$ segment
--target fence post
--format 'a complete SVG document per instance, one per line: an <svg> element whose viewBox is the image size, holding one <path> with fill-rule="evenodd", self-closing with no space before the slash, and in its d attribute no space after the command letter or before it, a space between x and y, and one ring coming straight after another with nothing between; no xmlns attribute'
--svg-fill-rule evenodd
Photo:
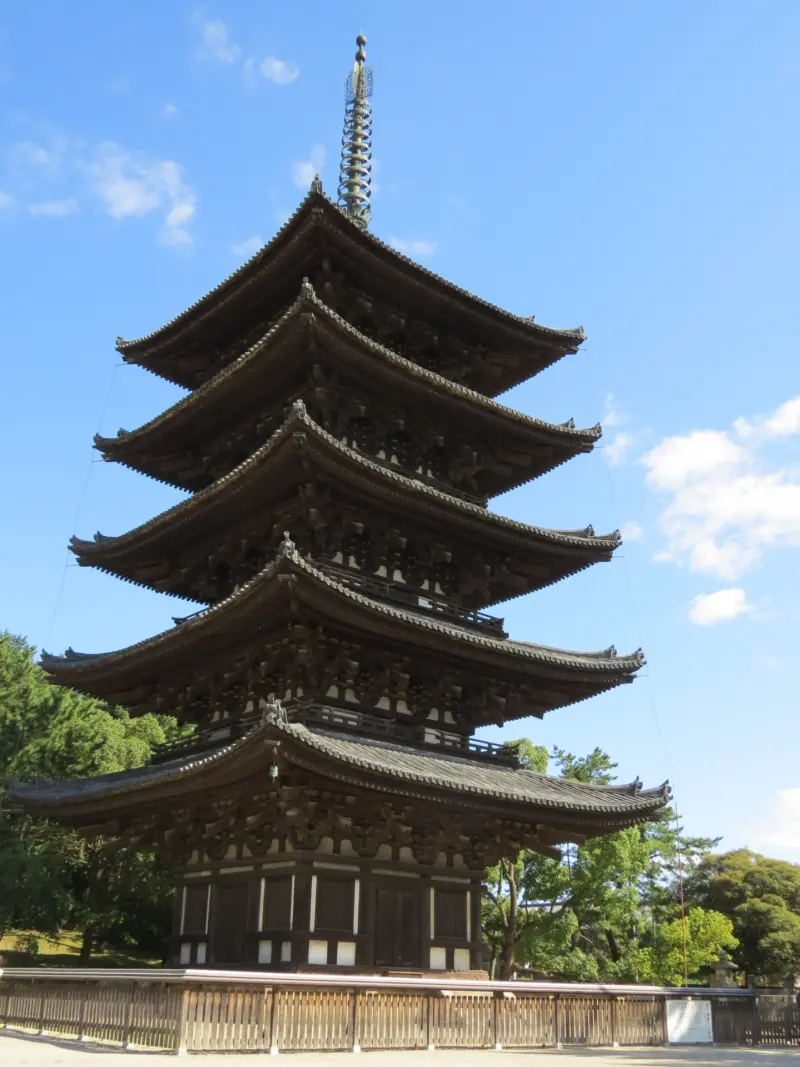
<svg viewBox="0 0 800 1067"><path fill-rule="evenodd" d="M178 1022L178 1031L176 1055L183 1056L188 1054L187 1045L187 1039L189 1016L189 991L188 987L184 987L179 998L177 998Z"/></svg>
<svg viewBox="0 0 800 1067"><path fill-rule="evenodd" d="M760 999L757 993L753 997L753 1026L752 1041L754 1046L761 1043L761 1010Z"/></svg>
<svg viewBox="0 0 800 1067"><path fill-rule="evenodd" d="M611 1046L615 1048L619 1048L619 1043L617 1033L617 998L611 994L609 1003L610 1019L610 1030Z"/></svg>
<svg viewBox="0 0 800 1067"><path fill-rule="evenodd" d="M432 1027L431 1023L432 1001L432 993L429 989L426 996L426 1047L428 1051L433 1051L435 1046L432 1041Z"/></svg>
<svg viewBox="0 0 800 1067"><path fill-rule="evenodd" d="M8 1025L8 1018L10 1005L11 989L11 984L7 979L4 983L1 978L0 981L5 987L5 992L0 995L0 1004L4 1004L0 1009L0 1029L5 1029Z"/></svg>
<svg viewBox="0 0 800 1067"><path fill-rule="evenodd" d="M273 986L272 991L270 1019L269 1051L271 1055L277 1055L279 1051L278 1044L278 1020L279 998L279 992L276 986Z"/></svg>
<svg viewBox="0 0 800 1067"><path fill-rule="evenodd" d="M123 1030L123 1037L122 1044L124 1049L131 1049L135 1046L131 1039L133 1023L134 1002L137 986L135 982L131 982L130 991L130 996L126 1008L126 1012Z"/></svg>
<svg viewBox="0 0 800 1067"><path fill-rule="evenodd" d="M360 1034L360 995L357 989L352 990L353 1002L352 1025L352 1053L361 1053Z"/></svg>
<svg viewBox="0 0 800 1067"><path fill-rule="evenodd" d="M79 1011L77 1041L86 1041L85 1026L85 1022L86 1012L90 989L90 985L86 983L83 988L83 992L81 997Z"/></svg>
<svg viewBox="0 0 800 1067"><path fill-rule="evenodd" d="M500 1034L499 1018L500 1014L499 1008L500 998L502 994L495 993L493 996L491 1024L493 1041L495 1050L501 1051L503 1047Z"/></svg>
<svg viewBox="0 0 800 1067"><path fill-rule="evenodd" d="M45 1029L46 1007L46 1001L47 987L46 983L42 983L41 988L42 990L39 1017L39 1025L38 1034L41 1036L47 1036L47 1030Z"/></svg>
<svg viewBox="0 0 800 1067"><path fill-rule="evenodd" d="M667 995L661 995L661 1023L662 1027L661 1044L664 1045L669 1045L668 1019L667 1014Z"/></svg>
<svg viewBox="0 0 800 1067"><path fill-rule="evenodd" d="M554 1024L555 1048L560 1050L563 1046L562 1041L562 1015L560 999L560 995L556 993L553 1000Z"/></svg>

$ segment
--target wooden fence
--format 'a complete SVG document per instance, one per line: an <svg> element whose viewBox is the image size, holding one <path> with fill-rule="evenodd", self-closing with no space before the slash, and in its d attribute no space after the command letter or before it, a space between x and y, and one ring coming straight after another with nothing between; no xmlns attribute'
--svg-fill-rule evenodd
<svg viewBox="0 0 800 1067"><path fill-rule="evenodd" d="M718 1043L800 1045L800 1015L792 996L764 996L748 990L671 989L658 987L579 985L424 978L394 978L169 970L156 972L15 968L0 971L0 1025L37 1032L119 1043L124 1046L183 1051L261 1051L535 1047L660 1045L667 1042L666 1003L671 997L711 1000L714 1040Z"/></svg>

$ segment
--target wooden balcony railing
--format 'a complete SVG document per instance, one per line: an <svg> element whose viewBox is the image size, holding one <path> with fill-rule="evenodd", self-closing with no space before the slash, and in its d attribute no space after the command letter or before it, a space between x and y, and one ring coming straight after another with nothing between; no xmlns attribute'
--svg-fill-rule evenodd
<svg viewBox="0 0 800 1067"><path fill-rule="evenodd" d="M479 611L466 608L430 591L406 588L386 579L324 560L320 562L320 567L337 579L368 595L389 601L423 614L441 617L443 621L482 630L495 637L504 638L508 636L504 629L504 619Z"/></svg>
<svg viewBox="0 0 800 1067"><path fill-rule="evenodd" d="M286 706L289 720L313 727L317 726L360 736L390 740L434 755L444 750L451 754L515 766L519 765L518 757L513 750L502 745L473 738L442 729L436 725L409 725L390 718L348 707L342 702L331 699L330 705L305 705L301 707ZM183 758L226 745L240 738L261 721L260 713L252 713L239 718L219 723L199 730L188 740L155 746L150 763L159 763L178 758Z"/></svg>

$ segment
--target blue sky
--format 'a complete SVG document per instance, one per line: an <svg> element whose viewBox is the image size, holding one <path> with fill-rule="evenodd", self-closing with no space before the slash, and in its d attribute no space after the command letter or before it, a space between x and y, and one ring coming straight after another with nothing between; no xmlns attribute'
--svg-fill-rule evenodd
<svg viewBox="0 0 800 1067"><path fill-rule="evenodd" d="M181 391L118 361L113 339L150 333L226 276L295 209L315 168L335 192L345 76L362 30L373 69L376 175L372 230L444 276L492 301L551 326L584 325L589 337L581 352L508 394L506 401L541 418L605 424L604 448L494 502L506 515L555 527L623 528L628 538L616 561L504 608L513 636L572 649L644 647L649 663L633 687L504 731L583 753L600 744L619 761L621 777L672 781L688 830L800 861L800 773L797 768L798 548L800 541L800 377L796 335L800 218L798 137L800 7L796 3L532 2L377 5L258 3L197 6L149 2L7 5L0 16L0 350L2 354L0 624L53 651L118 648L166 627L183 604L64 563L70 534L120 533L174 502L181 494L96 459L91 435L135 427L179 397Z"/></svg>

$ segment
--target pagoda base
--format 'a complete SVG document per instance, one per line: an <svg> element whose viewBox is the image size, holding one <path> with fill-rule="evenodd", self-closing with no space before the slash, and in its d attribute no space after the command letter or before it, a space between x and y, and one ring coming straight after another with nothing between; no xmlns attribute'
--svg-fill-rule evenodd
<svg viewBox="0 0 800 1067"><path fill-rule="evenodd" d="M229 856L212 865L198 853L179 875L169 964L173 966L249 969L303 973L320 973L485 976L483 946L480 940L480 910L482 870L468 869L460 855L439 853L431 866L415 862L410 850L382 845L373 858L358 856L348 842L323 838L317 850L295 851L286 839L273 841L270 852L257 859L234 845Z"/></svg>

